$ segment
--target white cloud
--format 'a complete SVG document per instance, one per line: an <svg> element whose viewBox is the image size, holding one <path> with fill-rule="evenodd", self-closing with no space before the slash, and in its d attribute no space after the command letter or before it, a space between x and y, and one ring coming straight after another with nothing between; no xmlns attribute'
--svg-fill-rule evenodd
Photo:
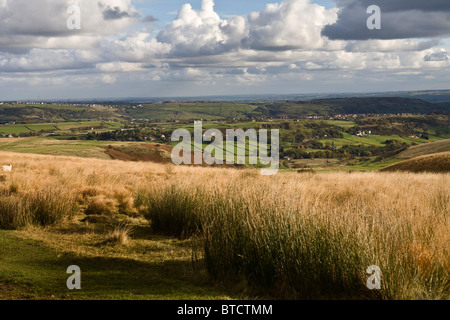
<svg viewBox="0 0 450 320"><path fill-rule="evenodd" d="M407 51L422 51L433 47L439 44L439 39L434 39L425 41L421 41L408 39L401 39L399 40L373 40L353 41L349 41L345 47L346 50L352 52L384 52Z"/></svg>
<svg viewBox="0 0 450 320"><path fill-rule="evenodd" d="M141 62L154 62L158 59L169 53L173 45L159 42L155 38L151 37L150 33L145 31L139 31L129 35L124 39L114 41L108 45L108 50L110 53L112 59L117 59L126 61Z"/></svg>
<svg viewBox="0 0 450 320"><path fill-rule="evenodd" d="M190 4L185 4L178 13L177 18L164 29L157 37L158 41L172 46L172 55L178 56L218 54L231 50L239 48L242 40L246 37L246 23L244 17L234 17L229 20L222 20L214 10L214 2L211 0L202 0L202 9L199 11L194 10Z"/></svg>
<svg viewBox="0 0 450 320"><path fill-rule="evenodd" d="M138 13L129 0L99 0L95 1L87 0L56 0L3 0L1 4L0 17L0 50L9 50L41 48L56 49L70 48L75 49L84 48L98 44L100 38L109 35L114 35L124 30L137 21L136 17ZM67 19L71 16L67 12L67 8L74 4L80 5L81 11L81 30L68 30L67 25ZM125 15L117 19L108 19L107 10L112 8Z"/></svg>
<svg viewBox="0 0 450 320"><path fill-rule="evenodd" d="M105 84L114 84L116 81L117 80L116 76L109 74L105 74L101 76L101 82Z"/></svg>
<svg viewBox="0 0 450 320"><path fill-rule="evenodd" d="M249 46L254 49L280 50L293 49L308 49L321 48L324 44L324 40L321 35L321 31L323 27L336 21L337 17L337 9L332 9L328 10L321 6L312 3L308 0L286 0L278 4L268 4L262 12L253 12L248 16L249 24Z"/></svg>
<svg viewBox="0 0 450 320"><path fill-rule="evenodd" d="M203 0L201 10L194 10L190 4L183 5L174 20L158 32L149 29L149 24L138 24L140 15L131 0L78 0L82 10L82 30L73 32L66 28L67 4L73 4L76 0L34 0L32 5L24 0L0 0L0 72L3 78L12 79L8 84L20 86L24 83L35 86L50 84L61 87L79 86L83 88L104 86L134 90L134 86L158 83L162 86L175 83L184 84L190 91L195 85L218 88L222 85L242 90L246 87L269 87L271 83L291 82L292 88L297 82L303 85L309 81L332 82L335 86L338 81L362 78L384 79L390 77L420 76L439 79L434 74L447 71L450 66L447 50L438 47L440 39L369 40L361 41L331 41L321 36L322 28L335 22L338 14L336 9L327 9L308 0L285 0L279 3L269 4L260 12L252 12L246 17L233 15L223 19L214 11L214 0ZM7 85L6 81L0 81L1 87Z"/></svg>
<svg viewBox="0 0 450 320"><path fill-rule="evenodd" d="M96 69L100 71L101 72L109 73L126 72L135 72L142 71L143 66L144 65L140 63L118 62L109 62L105 63L100 63L96 65Z"/></svg>

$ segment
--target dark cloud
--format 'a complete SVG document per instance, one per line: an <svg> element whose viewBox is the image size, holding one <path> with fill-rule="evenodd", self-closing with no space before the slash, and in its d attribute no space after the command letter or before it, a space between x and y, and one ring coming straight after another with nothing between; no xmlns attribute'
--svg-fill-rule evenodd
<svg viewBox="0 0 450 320"><path fill-rule="evenodd" d="M129 18L130 16L130 14L128 12L124 11L121 10L120 7L117 6L113 8L109 7L108 7L104 10L103 11L103 16L105 20L118 20L124 18Z"/></svg>
<svg viewBox="0 0 450 320"><path fill-rule="evenodd" d="M397 39L420 38L438 37L445 36L450 34L450 0L430 0L426 1L412 0L344 0L335 0L340 10L337 23L324 27L322 34L333 40L356 40L379 39ZM367 8L372 5L378 5L381 10L381 30L369 30L367 27L367 21L371 14L367 14Z"/></svg>
<svg viewBox="0 0 450 320"><path fill-rule="evenodd" d="M446 0L430 0L426 1L422 0L335 0L339 8L350 8L358 6L364 7L366 8L372 5L378 5L385 12L391 12L413 10L417 10L426 12L435 11L450 11L450 1Z"/></svg>
<svg viewBox="0 0 450 320"><path fill-rule="evenodd" d="M151 15L147 16L146 16L140 21L148 23L153 23L157 21L158 21L158 19Z"/></svg>
<svg viewBox="0 0 450 320"><path fill-rule="evenodd" d="M424 61L428 61L426 62L433 61L448 61L449 59L449 57L447 51L443 50L440 51L431 53L426 56L425 55Z"/></svg>

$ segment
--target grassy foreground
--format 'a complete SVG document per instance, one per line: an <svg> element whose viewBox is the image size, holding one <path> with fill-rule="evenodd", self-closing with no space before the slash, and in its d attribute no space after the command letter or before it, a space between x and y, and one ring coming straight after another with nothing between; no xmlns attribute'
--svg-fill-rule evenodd
<svg viewBox="0 0 450 320"><path fill-rule="evenodd" d="M204 269L191 264L191 254L188 243L179 243L167 237L148 237L133 240L133 245L123 247L104 242L105 236L93 227L89 228L92 234L87 235L82 227L76 230L73 225L54 230L46 230L0 231L1 252L0 275L0 300L35 299L53 300L70 299L108 300L112 299L155 300L202 299L200 300L240 298L236 292L213 284L209 281ZM79 265L82 270L82 290L69 291L66 286L67 279L70 275L65 273L69 265Z"/></svg>
<svg viewBox="0 0 450 320"><path fill-rule="evenodd" d="M273 177L262 177L256 169L240 170L230 169L177 167L169 165L5 153L0 153L0 162L13 164L13 173L0 173L0 227L11 231L0 231L0 298L113 299L210 299L263 297L289 299L348 299L450 299L450 180L448 174L374 173L343 173L309 174L283 173ZM83 272L83 290L71 293L65 288L66 268L73 264L79 265ZM366 289L366 268L376 264L382 271L382 288L379 292Z"/></svg>

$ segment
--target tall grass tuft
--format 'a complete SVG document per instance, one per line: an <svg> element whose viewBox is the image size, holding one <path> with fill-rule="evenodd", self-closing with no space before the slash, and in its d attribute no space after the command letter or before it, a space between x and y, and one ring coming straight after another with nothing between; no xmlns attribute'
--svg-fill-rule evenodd
<svg viewBox="0 0 450 320"><path fill-rule="evenodd" d="M308 181L304 183L310 189L301 189L287 197L286 191L271 184L248 185L245 181L239 180L222 188L212 189L207 186L172 185L152 190L143 202L147 205L147 216L152 222L154 230L169 235L185 238L195 234L203 239L205 263L210 274L214 279L226 282L243 281L253 288L275 298L325 299L331 298L383 299L450 298L450 287L448 247L445 243L447 224L448 197L438 190L428 196L429 207L419 208L397 198L401 194L379 192L375 198L371 190L348 184L337 187L331 192L326 192L323 185L315 186ZM369 275L365 271L374 264L382 269L382 290L369 290L366 286ZM393 203L385 199L397 199Z"/></svg>
<svg viewBox="0 0 450 320"><path fill-rule="evenodd" d="M204 226L205 248L205 260L210 274L217 279L245 279L250 286L263 289L274 297L291 298L321 298L335 296L339 293L345 294L350 292L361 295L369 294L362 284L363 271L360 266L365 264L366 258L357 237L351 234L345 235L341 229L330 227L300 215L291 208L280 208L274 203L270 204L262 200L236 197L232 199L224 199L209 208Z"/></svg>
<svg viewBox="0 0 450 320"><path fill-rule="evenodd" d="M143 202L148 205L144 211L144 216L151 221L151 226L154 231L165 235L177 237L181 239L186 239L199 232L201 228L201 197L200 193L193 190L186 192L175 184L158 191L153 190L147 193L147 199Z"/></svg>
<svg viewBox="0 0 450 320"><path fill-rule="evenodd" d="M130 235L133 231L133 227L125 224L121 224L117 226L116 226L113 231L109 234L107 240L105 242L123 246L128 246L130 242Z"/></svg>
<svg viewBox="0 0 450 320"><path fill-rule="evenodd" d="M67 190L51 188L49 188L30 194L24 200L28 202L28 209L34 225L47 226L57 224L74 217L78 210L78 208L75 195Z"/></svg>
<svg viewBox="0 0 450 320"><path fill-rule="evenodd" d="M18 194L12 193L6 196L0 198L0 227L7 229L15 229L24 227L28 225L48 226L62 222L73 217L78 210L75 198L70 192L60 189L52 189L48 188L40 191L30 192L23 194Z"/></svg>
<svg viewBox="0 0 450 320"><path fill-rule="evenodd" d="M0 228L5 229L15 229L23 227L32 224L32 220L29 212L27 207L27 203L20 197L16 195L10 195L6 196L0 196Z"/></svg>

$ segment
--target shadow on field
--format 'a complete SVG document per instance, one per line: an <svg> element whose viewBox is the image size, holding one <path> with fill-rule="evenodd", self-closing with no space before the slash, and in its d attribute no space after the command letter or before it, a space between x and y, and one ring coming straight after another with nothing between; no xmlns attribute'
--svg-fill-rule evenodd
<svg viewBox="0 0 450 320"><path fill-rule="evenodd" d="M188 261L142 262L130 259L94 257L82 257L71 254L58 253L36 241L19 239L7 231L0 231L0 258L3 262L0 266L0 286L6 290L0 290L2 299L81 299L104 300L148 299L153 300L176 299L220 299L234 296L225 288L219 288L211 283L204 268L196 268ZM81 270L81 290L67 290L66 281L71 275L66 273L67 268L72 265L78 265Z"/></svg>
<svg viewBox="0 0 450 320"><path fill-rule="evenodd" d="M76 265L80 267L82 272L82 290L70 292L70 297L75 299L82 296L104 299L148 299L187 299L191 297L207 298L218 293L204 291L207 278L195 272L189 262L179 262L147 263L127 259L111 258L90 258L66 257L62 260L42 261L42 265L54 270L64 270L70 265ZM63 272L64 278L60 289L63 296L65 291L69 294L66 286L66 276Z"/></svg>

